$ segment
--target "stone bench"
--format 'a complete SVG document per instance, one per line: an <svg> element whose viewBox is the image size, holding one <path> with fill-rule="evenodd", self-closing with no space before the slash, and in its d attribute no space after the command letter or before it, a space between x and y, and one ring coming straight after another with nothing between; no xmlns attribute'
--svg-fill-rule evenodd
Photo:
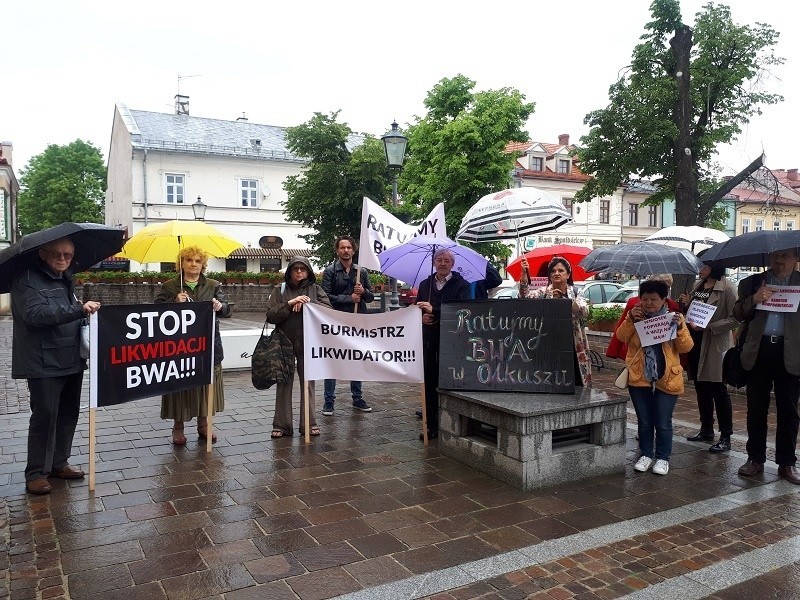
<svg viewBox="0 0 800 600"><path fill-rule="evenodd" d="M604 474L624 472L626 447L625 443L627 395L611 395L599 390L578 388L575 394L538 394L503 392L440 391L440 425L439 448L443 454L522 490L553 486Z"/></svg>

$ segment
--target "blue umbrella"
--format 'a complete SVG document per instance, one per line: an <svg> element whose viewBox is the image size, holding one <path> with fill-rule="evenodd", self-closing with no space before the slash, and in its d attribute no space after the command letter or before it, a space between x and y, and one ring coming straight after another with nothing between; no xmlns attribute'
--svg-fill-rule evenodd
<svg viewBox="0 0 800 600"><path fill-rule="evenodd" d="M415 287L434 272L433 256L436 251L443 248L449 250L453 253L455 260L453 271L460 273L463 278L469 282L477 281L486 277L486 271L487 259L473 250L444 237L418 236L404 243L382 251L379 255L379 259L381 266L381 272Z"/></svg>

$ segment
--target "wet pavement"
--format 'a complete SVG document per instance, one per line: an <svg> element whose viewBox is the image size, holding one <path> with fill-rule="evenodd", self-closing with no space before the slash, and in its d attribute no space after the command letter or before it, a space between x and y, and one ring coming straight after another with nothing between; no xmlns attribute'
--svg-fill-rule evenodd
<svg viewBox="0 0 800 600"><path fill-rule="evenodd" d="M690 385L676 408L674 449L669 476L636 473L635 415L629 410L627 465L624 472L523 493L439 454L435 441L426 449L417 439L421 422L413 415L420 399L419 385L364 383L364 393L374 412L366 414L351 409L346 382L340 382L334 417L317 416L323 434L306 446L299 437L270 440L275 391L254 391L248 372L225 372L226 408L215 420L219 441L209 455L199 443L192 423L187 425L188 445L177 448L170 443L170 424L159 418L160 399L153 398L97 410L97 487L91 494L86 481L52 480L53 493L38 498L24 493L24 477L28 408L26 382L10 379L11 321L0 320L0 494L0 598L285 599L364 598L508 599L715 598L798 598L800 587L800 489L777 478L775 463L768 462L764 475L742 479L735 472L744 461L745 413L743 394L734 394L734 451L720 456L707 452L708 444L686 442L684 436L697 430L696 400ZM88 411L82 412L71 462L87 469L88 460ZM220 322L225 329L261 326L263 315L238 315ZM617 370L610 366L595 374L595 386L612 392ZM769 458L774 458L774 422L771 418Z"/></svg>

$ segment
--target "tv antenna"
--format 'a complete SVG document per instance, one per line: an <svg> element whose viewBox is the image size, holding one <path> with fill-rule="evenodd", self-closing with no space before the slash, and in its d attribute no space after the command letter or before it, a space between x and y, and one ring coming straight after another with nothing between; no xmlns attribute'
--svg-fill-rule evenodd
<svg viewBox="0 0 800 600"><path fill-rule="evenodd" d="M177 77L177 94L180 95L180 86L181 80L191 78L203 76L201 74L189 75L184 75L178 74Z"/></svg>

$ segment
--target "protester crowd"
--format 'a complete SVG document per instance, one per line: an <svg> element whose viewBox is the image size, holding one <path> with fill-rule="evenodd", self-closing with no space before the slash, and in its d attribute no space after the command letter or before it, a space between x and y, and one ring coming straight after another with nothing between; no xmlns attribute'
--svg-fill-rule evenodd
<svg viewBox="0 0 800 600"><path fill-rule="evenodd" d="M800 286L796 249L770 253L768 270L742 280L736 292L721 269L707 264L695 285L680 296L677 303L669 298L671 278L655 275L640 283L638 297L630 300L614 332L607 354L624 359L627 369L627 389L638 419L639 457L633 469L667 475L672 445L672 412L684 386L684 365L697 391L700 431L687 439L712 443L710 452L729 452L732 432L732 405L723 376L723 356L733 346L735 329L741 341L741 364L749 373L747 389L747 461L738 471L743 477L762 473L766 459L767 417L773 389L777 412L776 457L781 478L800 485L800 475L795 467L800 387L800 312L758 310L772 295L776 286ZM39 247L35 262L15 278L11 291L14 332L12 377L27 379L31 400L26 487L33 495L50 493L49 477L82 478L85 472L69 463L86 360L80 356L80 321L101 308L99 302L81 302L76 299L69 269L75 251L70 238L61 238ZM365 313L374 296L366 271L353 262L359 247L350 235L335 239L336 260L324 269L320 284L308 259L295 256L286 267L283 283L275 288L265 307L266 318L290 340L300 389L300 415L309 404L309 435L321 435L314 404L314 382L305 380L304 360L303 307L311 302L345 312ZM469 284L456 268L457 257L451 250L440 248L432 254L432 273L419 284L416 306L421 318L427 439L436 439L439 433L439 352L442 341L441 316L443 304L483 299L502 280L494 266L487 266L484 279ZM520 298L569 302L576 386L593 385L586 330L588 302L577 294L572 279L573 265L562 256L553 256L546 266L547 285L531 287L525 260L519 286ZM217 439L208 428L208 393L214 393L212 413L224 410L223 349L218 329L214 341L214 384L163 395L160 417L172 421L172 444L186 445L185 423L197 418L197 437ZM210 302L218 316L227 316L231 309L219 282L204 276L209 255L199 246L183 248L176 264L176 277L162 284L155 303ZM294 369L290 378L277 384L272 439L294 435L293 399ZM668 340L645 344L639 322L662 317L672 329ZM336 380L326 379L321 414L332 419L335 410ZM363 397L360 380L349 382L353 410L368 413L373 409ZM689 316L693 302L713 307L713 316L702 324ZM714 429L714 412L720 433L717 440ZM297 431L304 434L302 417Z"/></svg>

